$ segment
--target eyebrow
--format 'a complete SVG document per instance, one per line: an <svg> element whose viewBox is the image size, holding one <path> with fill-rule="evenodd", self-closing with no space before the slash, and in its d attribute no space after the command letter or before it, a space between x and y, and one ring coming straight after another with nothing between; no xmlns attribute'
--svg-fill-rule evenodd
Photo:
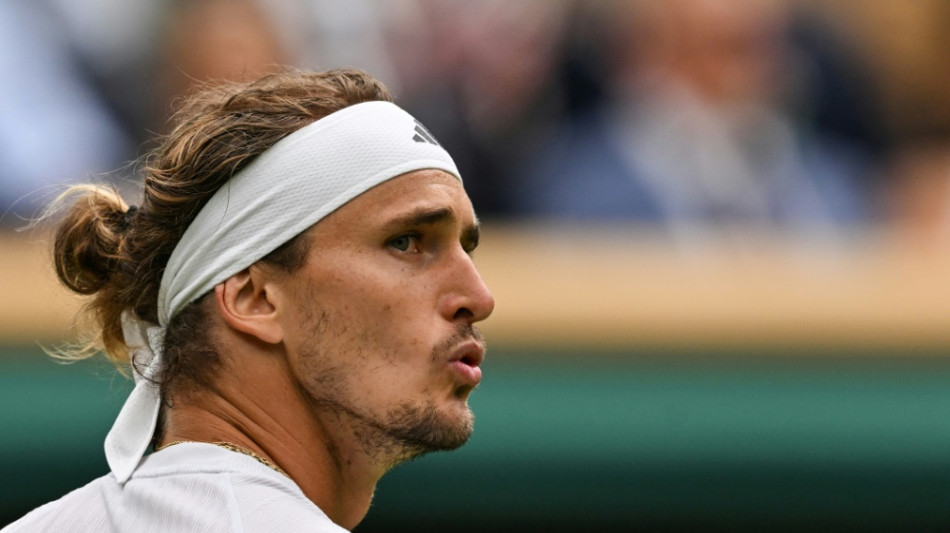
<svg viewBox="0 0 950 533"><path fill-rule="evenodd" d="M441 222L451 221L456 218L453 210L446 207L440 208L421 208L413 211L405 215L398 217L391 222L396 225L430 225Z"/></svg>
<svg viewBox="0 0 950 533"><path fill-rule="evenodd" d="M390 225L397 226L421 226L453 221L457 218L453 209L445 207L438 208L421 208L394 219L390 222ZM478 244L480 236L480 221L476 218L474 223L464 228L462 234L462 241L466 244L474 248Z"/></svg>

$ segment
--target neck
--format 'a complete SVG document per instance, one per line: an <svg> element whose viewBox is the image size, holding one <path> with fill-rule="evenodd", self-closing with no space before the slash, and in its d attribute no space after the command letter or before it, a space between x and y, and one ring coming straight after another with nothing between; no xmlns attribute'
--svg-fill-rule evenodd
<svg viewBox="0 0 950 533"><path fill-rule="evenodd" d="M239 364L228 365L227 358L222 357L224 366L212 387L172 396L172 407L167 408L165 431L159 445L165 445L179 441L212 442L228 442L260 456L285 472L301 489L305 495L335 522L345 528L352 529L362 520L368 510L376 484L391 464L365 453L339 413L319 409L312 405L290 378L279 357L248 357Z"/></svg>

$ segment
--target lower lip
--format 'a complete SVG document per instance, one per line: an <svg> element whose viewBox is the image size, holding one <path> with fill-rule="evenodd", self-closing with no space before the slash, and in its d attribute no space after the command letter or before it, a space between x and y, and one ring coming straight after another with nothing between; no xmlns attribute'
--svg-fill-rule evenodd
<svg viewBox="0 0 950 533"><path fill-rule="evenodd" d="M465 382L473 386L478 385L482 377L482 370L478 367L469 365L461 361L452 361L450 364L461 376Z"/></svg>

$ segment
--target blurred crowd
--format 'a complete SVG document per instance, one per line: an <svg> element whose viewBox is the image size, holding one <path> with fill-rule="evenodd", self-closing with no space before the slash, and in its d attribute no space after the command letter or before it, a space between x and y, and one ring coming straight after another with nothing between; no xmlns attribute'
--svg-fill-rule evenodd
<svg viewBox="0 0 950 533"><path fill-rule="evenodd" d="M386 0L6 0L0 3L0 67L7 73L0 92L0 225L15 227L57 193L62 183L93 179L132 187L138 158L154 136L165 131L175 100L203 82L230 79L248 80L285 65L319 69L347 66L362 68L386 82L401 106L414 113L455 157L480 216L487 220L641 223L683 243L735 238L752 229L823 235L847 235L856 228L888 228L922 241L950 243L950 69L943 62L950 49L950 1L835 0Z"/></svg>

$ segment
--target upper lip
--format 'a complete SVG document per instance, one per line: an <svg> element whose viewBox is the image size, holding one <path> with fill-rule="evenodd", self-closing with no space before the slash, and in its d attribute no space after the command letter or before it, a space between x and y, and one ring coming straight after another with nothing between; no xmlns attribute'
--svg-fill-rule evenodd
<svg viewBox="0 0 950 533"><path fill-rule="evenodd" d="M453 352L450 362L460 361L470 366L478 367L483 362L485 354L485 344L475 339L469 339L460 344Z"/></svg>

